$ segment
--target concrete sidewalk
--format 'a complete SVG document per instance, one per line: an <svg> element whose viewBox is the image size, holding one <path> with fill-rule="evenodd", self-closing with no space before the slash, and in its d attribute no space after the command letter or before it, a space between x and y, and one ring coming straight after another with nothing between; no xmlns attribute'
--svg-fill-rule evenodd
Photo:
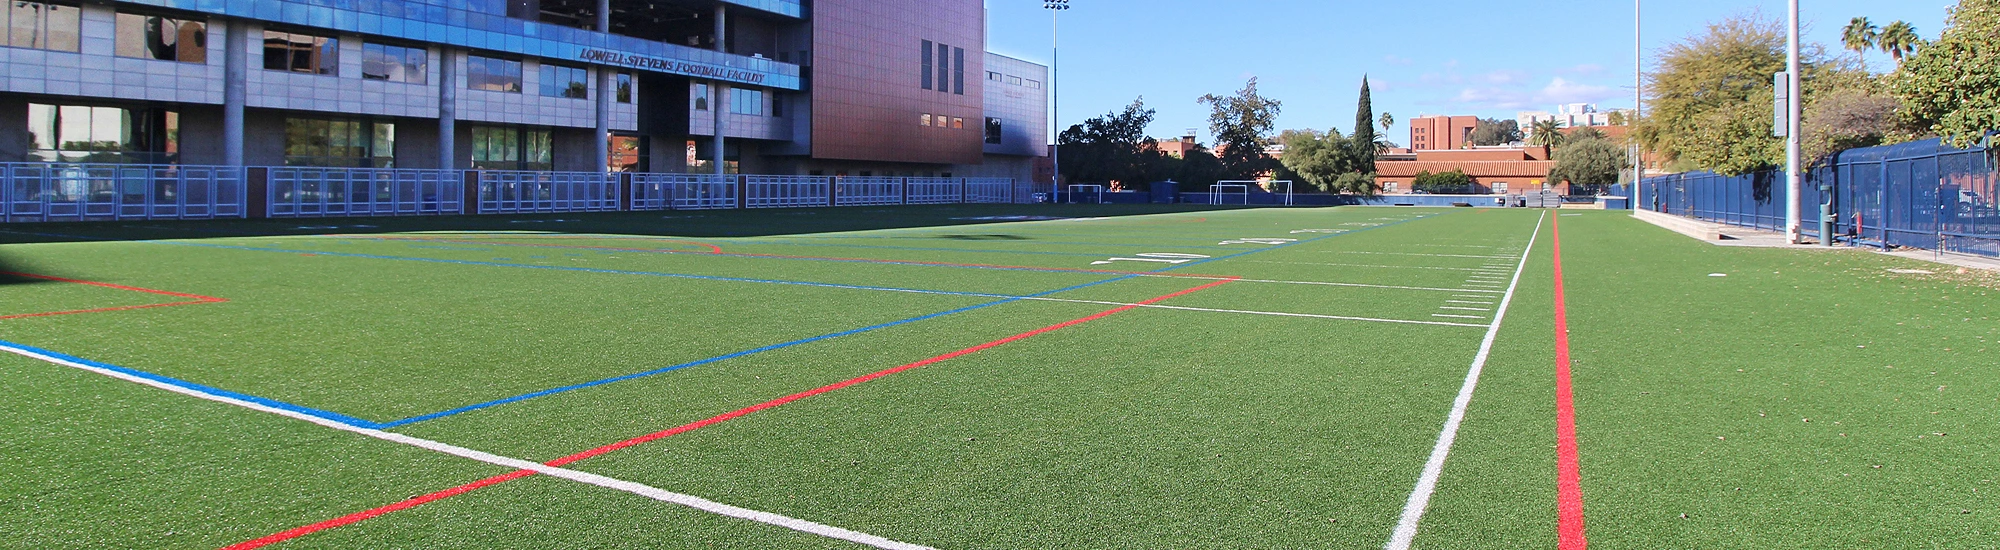
<svg viewBox="0 0 2000 550"><path fill-rule="evenodd" d="M1880 248L1844 246L1824 246L1817 244L1788 244L1783 233L1709 222L1644 210L1634 210L1633 218L1718 246L1832 251L1861 250L1886 255L1959 267L2000 272L2000 259L1914 248L1901 248L1883 252Z"/></svg>

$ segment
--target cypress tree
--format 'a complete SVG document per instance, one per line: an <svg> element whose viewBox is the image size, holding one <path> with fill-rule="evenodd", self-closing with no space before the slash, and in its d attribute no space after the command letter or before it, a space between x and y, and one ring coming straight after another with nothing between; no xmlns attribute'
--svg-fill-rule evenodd
<svg viewBox="0 0 2000 550"><path fill-rule="evenodd" d="M1354 135L1351 143L1358 170L1371 174L1375 172L1376 147L1376 137L1373 129L1374 119L1370 90L1367 78L1365 74L1360 90Z"/></svg>

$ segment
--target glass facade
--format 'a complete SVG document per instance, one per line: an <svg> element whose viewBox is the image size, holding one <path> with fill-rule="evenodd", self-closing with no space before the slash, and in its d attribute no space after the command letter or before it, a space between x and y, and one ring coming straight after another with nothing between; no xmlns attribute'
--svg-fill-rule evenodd
<svg viewBox="0 0 2000 550"><path fill-rule="evenodd" d="M362 49L363 56L362 75L364 79L417 84L426 84L428 79L428 51L420 47L409 47L375 43L364 43Z"/></svg>
<svg viewBox="0 0 2000 550"><path fill-rule="evenodd" d="M27 160L47 162L172 164L178 162L180 119L178 112L154 108L133 109L114 107L30 103L28 107L28 129L31 147Z"/></svg>
<svg viewBox="0 0 2000 550"><path fill-rule="evenodd" d="M750 115L756 115L760 116L764 114L763 103L764 93L758 90L739 88L730 88L730 110L731 114Z"/></svg>
<svg viewBox="0 0 2000 550"><path fill-rule="evenodd" d="M286 118L285 164L289 166L348 167L394 168L395 127L393 123L351 119Z"/></svg>
<svg viewBox="0 0 2000 550"><path fill-rule="evenodd" d="M190 20L160 16L121 12L116 15L116 55L124 57L197 63L207 63L208 36L205 20Z"/></svg>
<svg viewBox="0 0 2000 550"><path fill-rule="evenodd" d="M522 62L518 61L478 56L467 56L467 89L517 93L522 92L523 72Z"/></svg>
<svg viewBox="0 0 2000 550"><path fill-rule="evenodd" d="M552 134L549 130L499 126L474 126L472 130L473 146L471 167L475 169L492 170L513 170L548 171L553 169L553 151Z"/></svg>
<svg viewBox="0 0 2000 550"><path fill-rule="evenodd" d="M0 5L0 18L4 18L6 35L0 45L16 47L74 52L79 51L80 9L74 5L28 0L10 0Z"/></svg>
<svg viewBox="0 0 2000 550"><path fill-rule="evenodd" d="M311 34L266 30L263 39L264 69L271 70L338 76L338 60L339 46L336 38Z"/></svg>
<svg viewBox="0 0 2000 550"><path fill-rule="evenodd" d="M706 49L579 29L507 17L507 0L133 0L129 3L297 26L560 60L593 61L636 69L797 90L801 87L799 66L770 59L730 54ZM802 3L789 0L732 0L728 3L792 17L802 16ZM75 51L76 8L65 7L47 12L67 20L67 50ZM12 0L7 5L45 5L33 1Z"/></svg>
<svg viewBox="0 0 2000 550"><path fill-rule="evenodd" d="M589 98L588 71L582 68L543 63L540 67L539 91L541 96L581 99Z"/></svg>

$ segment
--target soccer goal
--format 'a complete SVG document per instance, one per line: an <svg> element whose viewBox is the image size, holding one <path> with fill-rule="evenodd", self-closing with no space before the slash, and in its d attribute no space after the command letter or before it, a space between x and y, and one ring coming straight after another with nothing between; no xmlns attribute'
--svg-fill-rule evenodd
<svg viewBox="0 0 2000 550"><path fill-rule="evenodd" d="M1293 205L1293 182L1289 180L1275 180L1271 181L1255 180L1225 180L1217 183L1212 189L1210 195L1210 204L1218 205L1223 204L1248 204L1250 186L1274 188L1282 184L1283 190L1283 204L1287 206ZM1227 202L1229 195L1242 195L1239 202ZM1235 189L1237 193L1227 193L1224 189Z"/></svg>
<svg viewBox="0 0 2000 550"><path fill-rule="evenodd" d="M1066 187L1067 195L1067 202L1073 204L1081 203L1079 196L1081 195L1080 191L1094 193L1095 204L1103 204L1104 186L1095 184L1071 184Z"/></svg>

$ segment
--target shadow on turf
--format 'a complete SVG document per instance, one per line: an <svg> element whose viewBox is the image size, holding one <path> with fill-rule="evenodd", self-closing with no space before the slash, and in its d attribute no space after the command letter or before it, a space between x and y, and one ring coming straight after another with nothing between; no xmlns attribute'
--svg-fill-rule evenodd
<svg viewBox="0 0 2000 550"><path fill-rule="evenodd" d="M496 231L700 237L755 237L931 227L969 226L1012 222L1023 216L1058 218L1111 217L1239 209L1243 206L1179 205L1126 205L980 204L972 205L897 206L776 209L406 217L174 221L21 223L0 225L0 244L339 234L370 234L427 231ZM970 233L940 237L969 240L1025 240L1017 235Z"/></svg>
<svg viewBox="0 0 2000 550"><path fill-rule="evenodd" d="M49 280L15 275L12 273L23 273L46 274L36 267L11 258L5 255L0 255L0 286L53 283Z"/></svg>

